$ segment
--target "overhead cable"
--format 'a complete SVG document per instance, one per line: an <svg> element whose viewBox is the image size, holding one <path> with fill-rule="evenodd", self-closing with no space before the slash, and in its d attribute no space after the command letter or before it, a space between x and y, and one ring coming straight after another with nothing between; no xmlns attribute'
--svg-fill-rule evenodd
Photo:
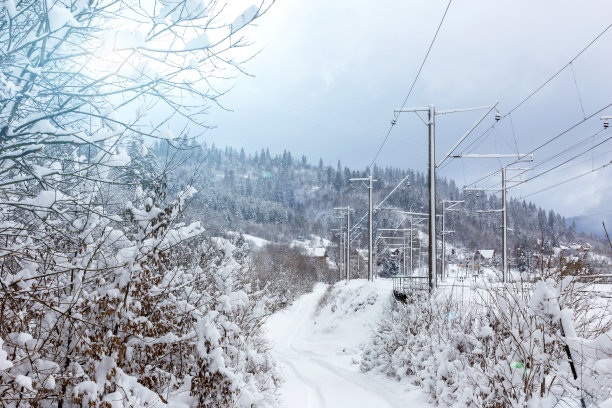
<svg viewBox="0 0 612 408"><path fill-rule="evenodd" d="M408 93L405 98L402 104L402 108L404 108L412 92L426 62L436 39L444 21L451 4L453 0L449 0L443 15L432 40L427 51L425 56L413 81ZM398 115L396 112L393 119L385 137L382 143L378 149L374 157L369 166L370 172L378 157L389 137L393 128L396 123Z"/></svg>
<svg viewBox="0 0 612 408"><path fill-rule="evenodd" d="M612 161L609 162L599 167L571 178L555 184L545 188L529 194L521 196L521 198L525 198L548 190L577 179L587 175L598 171L608 166L612 165Z"/></svg>

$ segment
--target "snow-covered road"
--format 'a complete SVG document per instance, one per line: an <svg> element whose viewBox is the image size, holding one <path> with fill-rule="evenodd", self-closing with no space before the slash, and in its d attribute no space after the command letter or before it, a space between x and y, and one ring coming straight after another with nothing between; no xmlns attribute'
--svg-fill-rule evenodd
<svg viewBox="0 0 612 408"><path fill-rule="evenodd" d="M381 280L377 282L353 281L344 287L338 286L334 309L331 305L316 314L317 303L325 291L326 285L317 285L313 292L303 296L287 309L274 315L266 324L274 355L279 362L285 380L281 392L283 406L289 408L335 407L370 408L401 407L430 407L419 390L409 391L395 381L382 376L360 372L358 364L358 348L369 336L390 294L390 283Z"/></svg>

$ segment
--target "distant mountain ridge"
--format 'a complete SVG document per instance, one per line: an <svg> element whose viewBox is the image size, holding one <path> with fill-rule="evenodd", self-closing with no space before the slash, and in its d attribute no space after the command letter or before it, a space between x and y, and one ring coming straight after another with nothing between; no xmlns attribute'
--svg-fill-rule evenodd
<svg viewBox="0 0 612 408"><path fill-rule="evenodd" d="M605 234L602 222L604 221L609 234L612 234L612 212L605 214L585 215L570 217L566 219L566 222L569 227L573 222L577 232L595 236L601 238L605 238Z"/></svg>

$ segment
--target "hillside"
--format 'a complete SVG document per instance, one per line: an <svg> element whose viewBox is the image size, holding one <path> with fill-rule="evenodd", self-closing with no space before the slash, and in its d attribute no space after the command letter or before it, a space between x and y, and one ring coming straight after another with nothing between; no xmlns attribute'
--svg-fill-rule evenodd
<svg viewBox="0 0 612 408"><path fill-rule="evenodd" d="M366 176L368 169L360 171L343 167L339 160L335 168L320 161L317 166L309 163L305 157L296 158L289 151L273 157L266 148L252 155L229 147L222 149L213 146L191 144L189 149L176 151L159 143L152 151L160 163L179 162L169 183L171 191L179 191L192 182L200 193L191 201L190 211L196 219L204 213L211 229L241 229L247 233L278 242L289 242L299 236L311 233L332 239L331 229L338 227L338 220L332 208L349 205L354 209L352 220L359 220L367 213L367 189L359 182L349 182L349 178ZM444 199L465 200L458 211L447 213L446 227L456 232L448 239L456 246L471 249L486 248L501 249L499 213L476 213L477 210L501 209L500 197L483 193L464 193L455 182L444 178L437 181L438 207ZM565 218L552 210L543 209L530 202L509 199L508 206L509 250L512 255L518 247L537 252L543 250L538 242L543 240L545 253L560 244L589 241L597 248L605 248L603 241L577 233L574 224L567 225ZM427 175L413 170L374 166L371 173L377 181L374 185L374 202L378 203L407 176L410 184L405 183L385 202L385 206L420 212L428 212ZM403 217L394 211L383 211L374 216L375 228L394 228L402 225ZM366 245L364 233L357 236L361 248Z"/></svg>

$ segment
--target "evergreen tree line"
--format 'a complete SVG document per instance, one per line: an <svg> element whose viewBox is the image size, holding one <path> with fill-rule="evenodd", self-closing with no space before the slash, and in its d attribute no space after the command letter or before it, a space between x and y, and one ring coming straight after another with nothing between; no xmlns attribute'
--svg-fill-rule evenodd
<svg viewBox="0 0 612 408"><path fill-rule="evenodd" d="M331 238L331 228L338 228L339 221L333 211L334 207L350 205L354 210L351 217L355 223L367 214L367 189L363 183L349 181L350 178L367 176L370 172L351 169L338 162L336 166L327 165L320 159L317 165L311 164L305 156L297 157L287 151L273 156L268 149L249 154L231 147L219 148L214 145L192 143L189 149L174 151L160 144L154 146L153 151L160 163L179 156L181 165L175 172L171 184L178 192L192 181L202 193L193 199L191 211L198 214L205 213L217 228L240 229L262 233L261 226L269 226L263 230L267 238L278 240L277 227L282 224L286 239L293 239L298 235L311 233ZM456 232L449 238L455 245L473 249L501 249L501 216L499 212L481 213L476 211L500 209L502 205L500 196L483 193L465 192L451 179L442 178L437 181L437 207L440 214L443 200L464 200L458 211L446 212L445 227ZM577 233L573 224L568 226L564 217L551 209L547 210L527 201L510 198L508 204L509 247L517 246L530 247L535 251L574 241L587 240ZM414 170L374 165L370 174L378 181L374 183L374 202L381 202L402 179L408 179L385 203L384 207L424 213L428 212L428 182L426 174ZM409 225L404 216L392 211L380 211L375 214L375 228L390 228ZM366 233L357 237L366 245Z"/></svg>

